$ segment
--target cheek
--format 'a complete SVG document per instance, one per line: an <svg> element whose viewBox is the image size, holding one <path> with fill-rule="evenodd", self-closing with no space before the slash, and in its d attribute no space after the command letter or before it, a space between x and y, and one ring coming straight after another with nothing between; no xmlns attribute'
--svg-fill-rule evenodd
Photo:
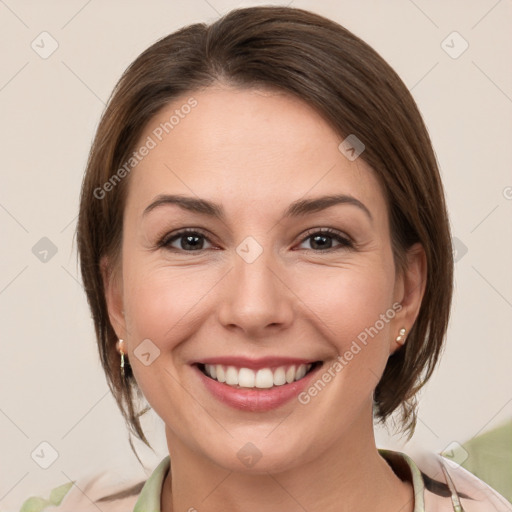
<svg viewBox="0 0 512 512"><path fill-rule="evenodd" d="M340 341L355 337L366 328L374 325L379 319L381 314L385 314L392 306L393 288L393 272L382 267L361 264L349 266L342 268L333 268L326 272L310 273L308 279L299 277L297 281L300 285L300 296L305 298L307 305L317 313L319 320L332 330L331 334L336 335Z"/></svg>
<svg viewBox="0 0 512 512"><path fill-rule="evenodd" d="M341 377L335 379L339 386L340 392L361 396L369 396L378 382L389 357L389 344L395 312L393 305L393 295L394 273L392 266L374 264L362 265L331 269L323 275L317 274L308 284L304 283L300 296L307 297L305 301L309 309L315 313L309 316L314 324L313 330L328 341L338 355L338 361L342 366L342 371L334 372ZM350 385L342 385L348 380ZM346 397L349 402L354 401Z"/></svg>
<svg viewBox="0 0 512 512"><path fill-rule="evenodd" d="M129 351L134 354L131 359L132 367L137 383L155 410L160 412L162 416L179 417L183 416L180 401L174 398L181 396L182 392L178 377L183 361L179 344L187 345L187 340L192 339L199 329L199 314L205 297L214 285L214 280L204 272L197 272L189 268L172 268L133 257L124 266L126 315L129 335L128 341ZM149 365L137 355L149 352Z"/></svg>
<svg viewBox="0 0 512 512"><path fill-rule="evenodd" d="M182 267L170 268L160 263L155 265L134 258L126 264L125 281L125 297L127 316L130 323L129 330L135 340L149 338L163 350L171 349L178 343L194 333L199 324L198 316L201 309L201 305L217 280L215 272Z"/></svg>

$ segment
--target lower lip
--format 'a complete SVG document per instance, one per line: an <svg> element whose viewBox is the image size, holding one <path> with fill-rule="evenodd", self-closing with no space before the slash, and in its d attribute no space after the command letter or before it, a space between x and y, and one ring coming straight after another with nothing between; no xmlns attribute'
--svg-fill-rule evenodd
<svg viewBox="0 0 512 512"><path fill-rule="evenodd" d="M231 407L250 412L259 412L271 410L279 407L297 396L307 387L314 376L321 369L321 364L301 379L292 383L265 389L251 388L235 388L208 377L196 366L193 367L200 377L206 387L215 398Z"/></svg>

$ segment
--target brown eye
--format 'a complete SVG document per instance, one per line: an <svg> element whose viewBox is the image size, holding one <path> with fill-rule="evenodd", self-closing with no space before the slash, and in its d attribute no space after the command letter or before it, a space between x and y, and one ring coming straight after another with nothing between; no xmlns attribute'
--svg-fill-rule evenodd
<svg viewBox="0 0 512 512"><path fill-rule="evenodd" d="M354 246L351 240L337 231L330 229L323 229L325 230L310 231L307 237L303 239L302 243L310 240L311 250L321 252L346 248L353 248ZM333 247L333 240L338 241L338 245Z"/></svg>
<svg viewBox="0 0 512 512"><path fill-rule="evenodd" d="M204 241L209 239L199 231L190 229L191 230L183 230L170 236L166 236L158 243L159 247L164 247L168 249L188 252L192 252L204 250ZM172 244L178 242L177 246Z"/></svg>

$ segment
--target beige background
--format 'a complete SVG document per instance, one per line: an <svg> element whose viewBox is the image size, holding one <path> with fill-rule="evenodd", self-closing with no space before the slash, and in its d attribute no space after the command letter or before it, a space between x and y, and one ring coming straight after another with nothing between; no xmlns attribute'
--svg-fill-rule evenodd
<svg viewBox="0 0 512 512"><path fill-rule="evenodd" d="M129 448L125 425L110 395L98 360L92 324L78 273L73 236L76 223L79 189L89 147L104 104L125 67L155 40L184 25L200 21L210 22L234 6L261 4L231 0L124 1L74 0L64 2L0 0L0 39L2 62L0 69L1 142L0 220L2 243L0 276L1 346L0 403L0 511L17 510L24 499L33 494L46 495L52 487L107 468L116 478L145 477L167 453L160 420L153 416L144 421L156 454L136 443L148 470L144 472ZM511 361L512 261L511 215L512 211L512 94L511 41L512 4L509 0L452 1L400 0L386 1L294 1L291 6L306 8L335 19L371 44L398 72L415 97L427 123L442 171L457 251L455 300L444 359L421 399L417 432L409 444L378 431L379 444L414 454L419 449L441 451L453 442L462 442L512 417ZM43 236L49 238L59 252L42 263L31 250ZM52 451L41 442L48 442L59 456L47 470L42 468L30 457L34 450L47 460ZM45 60L31 46L32 41L40 53L43 37L47 51L55 39L58 49ZM470 45L458 58L451 58L463 48L464 40ZM39 36L44 30L52 36Z"/></svg>

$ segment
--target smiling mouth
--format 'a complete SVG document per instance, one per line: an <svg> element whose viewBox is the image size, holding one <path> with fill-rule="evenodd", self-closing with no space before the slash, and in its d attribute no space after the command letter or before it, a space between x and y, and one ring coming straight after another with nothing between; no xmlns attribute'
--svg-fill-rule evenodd
<svg viewBox="0 0 512 512"><path fill-rule="evenodd" d="M262 368L257 370L253 370L249 368L218 364L206 364L198 363L197 366L204 375L209 378L216 381L238 389L268 389L292 383L300 380L317 368L322 365L322 361L305 364L296 364L279 366L274 368Z"/></svg>

